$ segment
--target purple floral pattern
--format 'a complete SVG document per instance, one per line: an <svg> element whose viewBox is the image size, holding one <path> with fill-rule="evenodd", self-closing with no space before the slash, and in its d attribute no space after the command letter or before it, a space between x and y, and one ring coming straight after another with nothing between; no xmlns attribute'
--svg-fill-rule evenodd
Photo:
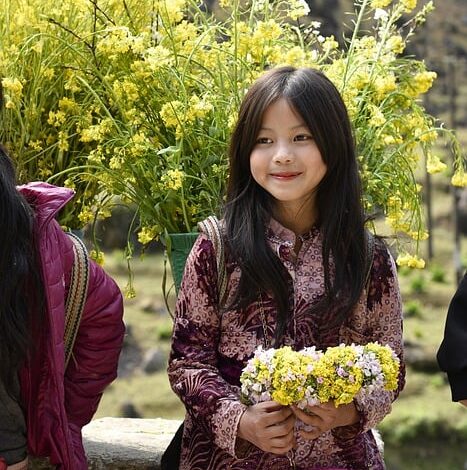
<svg viewBox="0 0 467 470"><path fill-rule="evenodd" d="M261 470L290 468L289 458L263 452L251 444L236 438L238 423L246 407L239 400L239 378L243 368L257 346L264 344L264 333L257 302L242 311L227 310L220 313L218 308L217 269L212 243L202 234L198 239L188 259L177 303L172 345L168 371L172 388L184 403L187 410L183 440L181 470L207 470L242 469ZM327 318L316 318L307 312L324 294L324 279L321 250L322 241L320 232L316 227L305 237L298 256L293 255L294 234L272 220L267 234L270 246L283 262L290 275L293 312L282 342L298 349L314 345L321 348L342 343L364 344L373 341L391 345L402 361L402 322L401 303L394 262L385 246L377 241L368 289L362 293L359 303L343 325L326 329ZM326 467L382 470L384 466L371 431L391 410L391 404L404 386L405 369L401 367L398 389L394 392L380 392L355 402L362 419L357 424L334 429L313 441L302 440L298 435L294 458L297 470L309 470ZM262 298L269 342L273 345L274 327L274 305L272 299ZM228 290L231 296L238 284L239 270L235 263L228 262L229 283Z"/></svg>

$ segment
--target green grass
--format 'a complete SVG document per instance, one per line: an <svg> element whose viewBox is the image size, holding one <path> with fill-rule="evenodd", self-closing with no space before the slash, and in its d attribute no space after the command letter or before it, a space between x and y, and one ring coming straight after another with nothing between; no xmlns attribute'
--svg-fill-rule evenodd
<svg viewBox="0 0 467 470"><path fill-rule="evenodd" d="M149 418L156 418L179 419L183 418L184 412L184 408L177 396L171 391L167 376L164 371L155 374L145 375L141 373L137 373L130 378L125 378L119 379L106 390L103 397L95 418L110 416L118 416L121 408L126 402L131 402L142 417Z"/></svg>
<svg viewBox="0 0 467 470"><path fill-rule="evenodd" d="M467 459L466 453L461 443L453 444L448 441L432 441L421 438L419 442L403 446L385 446L385 460L387 470L461 470L465 468L465 463Z"/></svg>

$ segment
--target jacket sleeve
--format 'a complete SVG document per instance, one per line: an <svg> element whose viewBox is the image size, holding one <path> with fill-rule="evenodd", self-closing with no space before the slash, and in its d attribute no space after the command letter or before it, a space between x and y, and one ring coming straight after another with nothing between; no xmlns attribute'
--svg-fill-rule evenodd
<svg viewBox="0 0 467 470"><path fill-rule="evenodd" d="M360 415L360 422L353 425L334 429L333 433L344 438L375 428L391 410L393 402L405 385L405 366L403 356L402 315L402 305L395 262L385 246L380 242L376 243L374 257L366 299L361 300L366 303L367 318L365 335L360 338L360 343L377 342L382 345L389 345L399 358L400 364L397 389L393 391L379 390L367 395L357 396L354 403Z"/></svg>
<svg viewBox="0 0 467 470"><path fill-rule="evenodd" d="M450 303L446 320L443 340L438 351L437 356L438 363L442 371L446 371L452 394L452 401L458 401L467 399L467 275L466 273Z"/></svg>
<svg viewBox="0 0 467 470"><path fill-rule="evenodd" d="M238 387L232 386L223 379L217 367L217 353L220 333L220 325L218 307L217 268L212 243L202 233L197 240L186 262L184 275L177 301L171 351L168 370L169 378L173 391L179 396L192 420L197 423L215 444L229 453L235 456L235 445L238 422L246 406L240 403Z"/></svg>
<svg viewBox="0 0 467 470"><path fill-rule="evenodd" d="M96 411L104 389L117 377L118 360L122 345L124 333L122 296L118 287L111 277L107 275L101 267L91 260L90 265L88 293L79 328L70 361L65 374L64 386L65 392L65 406L71 435L76 454L82 455L81 428L90 421Z"/></svg>

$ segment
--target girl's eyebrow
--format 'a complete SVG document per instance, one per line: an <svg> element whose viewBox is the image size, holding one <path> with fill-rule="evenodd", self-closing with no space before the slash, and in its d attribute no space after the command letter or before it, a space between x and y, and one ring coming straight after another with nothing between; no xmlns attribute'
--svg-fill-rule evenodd
<svg viewBox="0 0 467 470"><path fill-rule="evenodd" d="M305 123L302 123L295 126L289 128L289 130L294 130L304 128L308 129L308 128ZM271 128L265 127L263 126L258 130L263 131L273 131L273 129Z"/></svg>

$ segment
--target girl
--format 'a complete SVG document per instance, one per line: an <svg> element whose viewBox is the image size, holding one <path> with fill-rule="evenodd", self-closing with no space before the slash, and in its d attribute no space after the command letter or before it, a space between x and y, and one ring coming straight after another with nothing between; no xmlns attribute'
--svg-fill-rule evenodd
<svg viewBox="0 0 467 470"><path fill-rule="evenodd" d="M116 284L97 264L90 263L87 296L70 362L65 369L64 348L65 305L74 257L72 240L62 230L53 216L74 196L71 190L35 182L17 189L13 164L1 146L0 147L0 298L0 470L22 470L28 468L28 455L47 458L48 462L59 470L84 470L88 468L81 436L81 428L90 421L95 412L104 388L116 377L118 359L124 335L122 297Z"/></svg>
<svg viewBox="0 0 467 470"><path fill-rule="evenodd" d="M391 409L391 404L404 386L404 367L401 372L396 392L381 392L336 408L333 403L324 403L305 412L270 401L247 407L239 400L239 377L244 366L259 345L267 348L288 345L298 350L311 345L323 349L343 343L363 344L373 341L390 345L402 359L402 323L401 304L394 262L383 242L376 242L368 284L366 280L368 257L359 176L350 123L344 104L335 86L318 70L284 67L269 71L256 81L245 96L231 140L230 155L230 173L223 221L228 281L226 301L220 305L218 293L216 255L212 242L203 233L199 236L188 258L177 304L169 368L171 386L185 404L186 412L180 468L186 470L255 469L283 469L292 467L303 470L331 468L352 469L384 469L384 464L371 431Z"/></svg>

